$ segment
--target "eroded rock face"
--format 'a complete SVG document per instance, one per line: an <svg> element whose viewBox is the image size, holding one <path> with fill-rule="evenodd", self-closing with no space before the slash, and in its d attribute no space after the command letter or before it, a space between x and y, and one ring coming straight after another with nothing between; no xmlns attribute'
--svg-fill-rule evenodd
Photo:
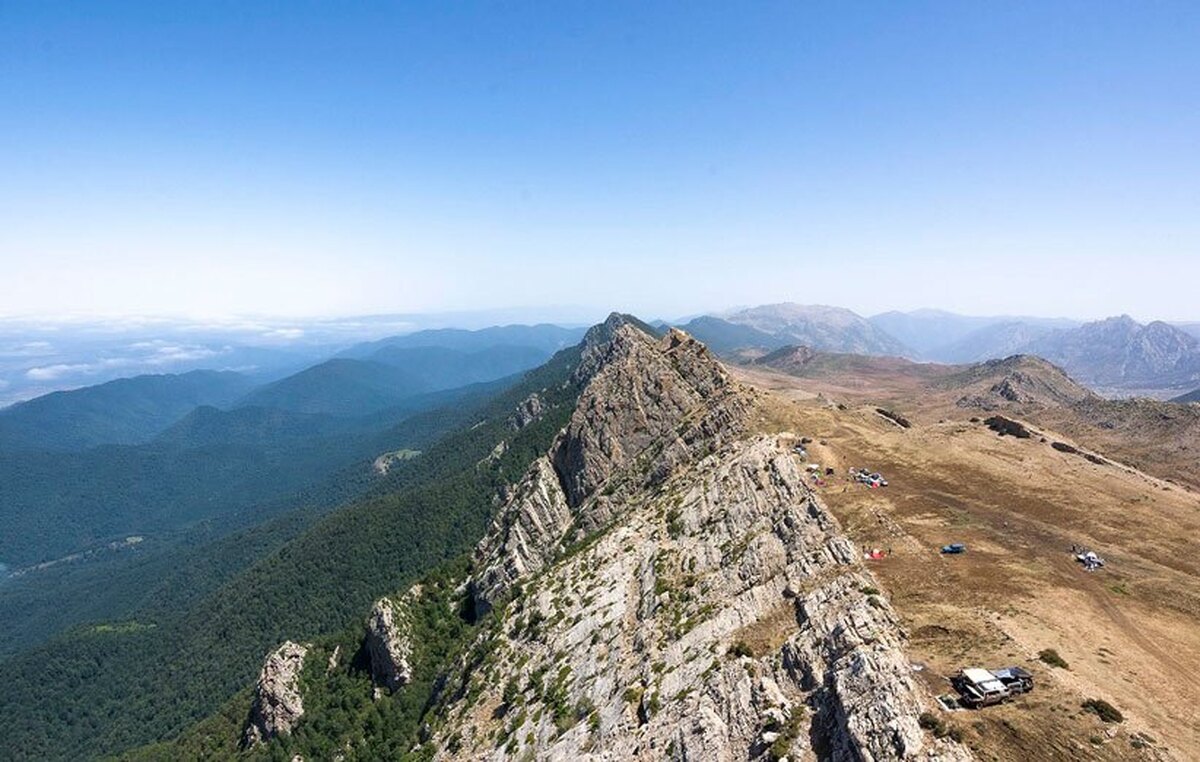
<svg viewBox="0 0 1200 762"><path fill-rule="evenodd" d="M545 403L539 394L533 393L519 404L517 409L509 419L509 423L514 430L520 430L540 419L546 410Z"/></svg>
<svg viewBox="0 0 1200 762"><path fill-rule="evenodd" d="M410 606L421 594L420 586L415 586L398 601L387 597L375 602L366 623L365 644L370 660L372 677L376 684L392 693L412 680L411 656L412 652Z"/></svg>
<svg viewBox="0 0 1200 762"><path fill-rule="evenodd" d="M659 485L628 495L619 520L582 549L523 579L524 595L510 603L495 627L506 636L490 645L488 674L460 674L450 682L464 687L441 711L434 739L443 759L505 759L527 754L547 760L600 759L751 760L782 754L806 760L818 754L837 760L970 759L965 748L926 737L917 721L928 700L914 681L903 649L904 635L888 603L873 592L874 581L831 514L807 488L793 456L773 438L760 436L729 444L673 474ZM461 745L453 754L445 744L453 734Z"/></svg>
<svg viewBox="0 0 1200 762"><path fill-rule="evenodd" d="M475 550L477 572L472 578L471 585L477 613L483 614L520 579L543 569L554 556L560 541L572 524L573 517L555 471L547 457L541 457L534 463L494 522L489 533Z"/></svg>
<svg viewBox="0 0 1200 762"><path fill-rule="evenodd" d="M307 646L287 641L267 656L256 684L250 717L242 739L243 747L248 748L267 741L277 736L290 733L304 713L303 702L299 682L305 659L309 650Z"/></svg>
<svg viewBox="0 0 1200 762"><path fill-rule="evenodd" d="M633 475L661 479L673 467L689 459L703 446L713 447L745 430L743 419L748 406L725 371L702 344L676 329L658 341L616 316L606 323L608 340L585 350L582 368L594 368L569 423L551 450L551 459L561 479L569 504L579 506L621 469L641 457L648 473ZM597 525L609 516L588 516Z"/></svg>
<svg viewBox="0 0 1200 762"><path fill-rule="evenodd" d="M585 533L611 522L622 503L621 496L665 478L671 471L743 430L748 403L720 365L701 344L677 330L658 340L619 315L589 332L575 381L586 384L567 426L556 439L547 456L538 460L506 501L486 538L477 546L472 588L477 612L485 612L521 578L542 570L560 551L564 538L573 527Z"/></svg>
<svg viewBox="0 0 1200 762"><path fill-rule="evenodd" d="M442 759L748 760L827 757L837 760L970 759L965 748L928 737L917 723L929 700L912 679L899 622L837 522L808 488L790 447L773 437L747 434L753 401L697 343L678 331L656 340L616 317L590 334L580 371L587 380L576 411L548 455L532 467L477 550L473 587L484 604L502 590L522 589L485 627L446 680L431 720L430 748Z"/></svg>

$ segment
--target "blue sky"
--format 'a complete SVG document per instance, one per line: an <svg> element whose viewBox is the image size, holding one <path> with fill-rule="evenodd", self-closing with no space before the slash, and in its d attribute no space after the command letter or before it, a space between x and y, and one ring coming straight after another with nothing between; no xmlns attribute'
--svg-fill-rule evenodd
<svg viewBox="0 0 1200 762"><path fill-rule="evenodd" d="M787 300L844 305L863 313L932 306L967 312L1200 320L1200 3L330 3L314 2L0 2L0 314L328 315L552 305L670 317L731 306Z"/></svg>

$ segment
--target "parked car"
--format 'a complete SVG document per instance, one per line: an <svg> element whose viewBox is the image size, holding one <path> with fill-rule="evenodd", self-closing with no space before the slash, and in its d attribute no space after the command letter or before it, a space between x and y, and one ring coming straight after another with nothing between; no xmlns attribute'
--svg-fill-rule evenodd
<svg viewBox="0 0 1200 762"><path fill-rule="evenodd" d="M1029 692L1034 687L1032 674L1021 668L1013 666L992 670L977 668L964 668L951 681L960 696L960 703L973 708L983 707L1000 703L1014 696Z"/></svg>
<svg viewBox="0 0 1200 762"><path fill-rule="evenodd" d="M941 551L942 554L960 554L966 552L966 546L962 543L953 543L942 546Z"/></svg>
<svg viewBox="0 0 1200 762"><path fill-rule="evenodd" d="M962 703L972 707L981 707L1001 703L1012 695L1011 691L1006 687L1004 683L991 672L980 668L965 668L951 681L962 698Z"/></svg>
<svg viewBox="0 0 1200 762"><path fill-rule="evenodd" d="M1033 687L1033 677L1031 673L1017 666L1011 666L998 669L990 670L992 674L1004 684L1011 694L1020 694L1030 692Z"/></svg>

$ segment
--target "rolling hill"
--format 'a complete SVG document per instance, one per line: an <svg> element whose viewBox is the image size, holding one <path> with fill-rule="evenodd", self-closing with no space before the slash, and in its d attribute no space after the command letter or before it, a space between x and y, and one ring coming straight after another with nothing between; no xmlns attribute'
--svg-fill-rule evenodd
<svg viewBox="0 0 1200 762"><path fill-rule="evenodd" d="M176 375L147 375L118 380L70 391L55 392L0 410L0 450L78 451L105 444L133 445L149 441L191 410L202 405L225 406L247 393L254 383L236 372L194 371Z"/></svg>
<svg viewBox="0 0 1200 762"><path fill-rule="evenodd" d="M386 345L376 347L363 359L337 357L257 389L237 402L235 406L269 408L301 413L353 417L366 415L401 405L413 397L507 377L536 366L548 359L548 354L539 348L524 346L490 346L478 350L466 351L434 346L408 347Z"/></svg>

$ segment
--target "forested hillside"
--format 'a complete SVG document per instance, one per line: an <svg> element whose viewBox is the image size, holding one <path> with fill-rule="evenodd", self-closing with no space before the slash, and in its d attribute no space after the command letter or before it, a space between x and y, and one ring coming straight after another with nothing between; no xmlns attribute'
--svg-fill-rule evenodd
<svg viewBox="0 0 1200 762"><path fill-rule="evenodd" d="M285 493L235 514L202 520L183 529L148 535L139 544L114 551L106 547L77 561L41 568L0 583L0 659L40 642L63 629L79 622L121 618L143 606L168 612L204 595L228 576L295 536L326 510L366 492L389 489L390 480L380 478L368 460L356 460L299 492ZM370 455L394 449L423 450L449 432L477 418L488 401L512 381L476 386L436 396L446 406L411 416L383 431L364 434L357 448Z"/></svg>
<svg viewBox="0 0 1200 762"><path fill-rule="evenodd" d="M314 522L300 533L224 581L220 570L202 576L218 582L210 594L165 610L152 599L131 608L121 621L81 626L0 666L0 726L6 727L6 744L15 759L62 759L111 753L173 735L218 707L250 681L266 648L287 637L317 638L338 632L357 620L375 597L400 587L470 548L490 521L496 494L542 452L566 419L578 390L568 381L579 351L567 350L492 401L466 425L426 449L423 456L398 463L376 489ZM517 432L513 417L520 401L538 391L546 413ZM269 525L242 538L269 547L257 532L270 530ZM235 566L240 558L231 545L224 545ZM53 680L47 679L46 664L55 664ZM173 587L187 586L186 574Z"/></svg>
<svg viewBox="0 0 1200 762"><path fill-rule="evenodd" d="M148 375L118 380L70 391L55 392L0 410L0 452L24 450L75 451L106 444L137 444L147 442L191 410L200 405L225 406L245 394L254 385L250 379L235 372L194 371L177 375Z"/></svg>

